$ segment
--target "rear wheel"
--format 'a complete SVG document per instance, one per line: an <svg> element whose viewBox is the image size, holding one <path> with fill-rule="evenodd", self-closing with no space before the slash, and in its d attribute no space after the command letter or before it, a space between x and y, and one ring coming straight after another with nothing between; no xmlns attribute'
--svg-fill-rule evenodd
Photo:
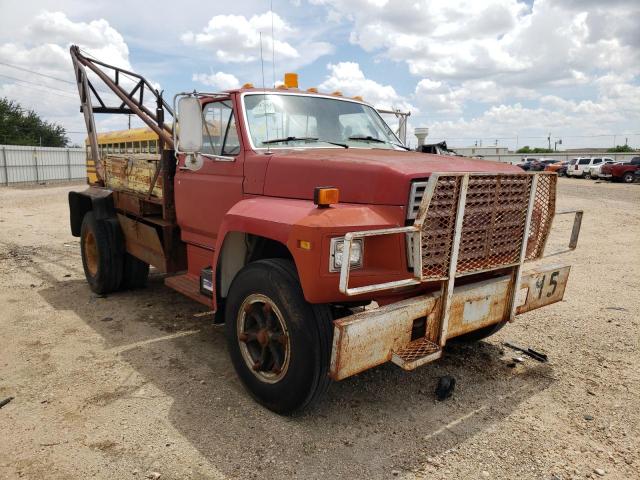
<svg viewBox="0 0 640 480"><path fill-rule="evenodd" d="M624 183L632 183L635 179L635 174L632 172L626 172L623 176L622 178Z"/></svg>
<svg viewBox="0 0 640 480"><path fill-rule="evenodd" d="M84 217L81 228L81 251L83 266L86 278L92 291L98 294L104 294L117 290L122 280L123 257L119 243L117 225L107 220L97 220L92 212L87 212Z"/></svg>
<svg viewBox="0 0 640 480"><path fill-rule="evenodd" d="M239 377L251 395L260 403L276 413L287 414L308 406L324 393L330 382L328 374L331 349L332 326L330 310L327 305L310 305L304 298L295 267L290 260L270 259L251 263L242 269L233 280L226 303L226 337L232 362Z"/></svg>

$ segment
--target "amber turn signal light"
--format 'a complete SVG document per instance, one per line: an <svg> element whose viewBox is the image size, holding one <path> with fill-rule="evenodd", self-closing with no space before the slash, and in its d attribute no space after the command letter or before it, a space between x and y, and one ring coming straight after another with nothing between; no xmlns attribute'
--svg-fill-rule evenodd
<svg viewBox="0 0 640 480"><path fill-rule="evenodd" d="M334 187L316 187L314 190L314 203L320 207L327 207L333 204L337 204L339 201L339 190Z"/></svg>

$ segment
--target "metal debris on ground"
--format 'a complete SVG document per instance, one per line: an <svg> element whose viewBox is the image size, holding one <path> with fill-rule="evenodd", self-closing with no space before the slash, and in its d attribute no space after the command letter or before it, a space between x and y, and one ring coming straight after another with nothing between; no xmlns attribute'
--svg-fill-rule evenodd
<svg viewBox="0 0 640 480"><path fill-rule="evenodd" d="M503 345L517 351L521 352L526 355L540 362L544 363L548 362L548 356L545 354L537 351L530 348L524 348L507 341L503 343Z"/></svg>
<svg viewBox="0 0 640 480"><path fill-rule="evenodd" d="M6 405L11 402L14 398L15 397L8 397L1 401L0 402L0 408L4 407Z"/></svg>

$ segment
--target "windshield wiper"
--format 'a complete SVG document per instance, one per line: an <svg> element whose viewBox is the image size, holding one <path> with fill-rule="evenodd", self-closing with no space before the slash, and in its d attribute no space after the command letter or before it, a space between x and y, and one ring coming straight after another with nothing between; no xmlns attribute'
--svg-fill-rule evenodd
<svg viewBox="0 0 640 480"><path fill-rule="evenodd" d="M350 140L359 141L363 141L379 143L387 143L385 140L381 140L381 139L370 136L351 136L347 138Z"/></svg>
<svg viewBox="0 0 640 480"><path fill-rule="evenodd" d="M324 140L319 140L319 142L327 143L329 144L338 146L343 147L346 149L350 148L349 147L347 144L330 141Z"/></svg>
<svg viewBox="0 0 640 480"><path fill-rule="evenodd" d="M283 143L294 141L318 141L318 137L303 137L287 136L289 137L277 138L278 139L265 140L260 143L264 144Z"/></svg>
<svg viewBox="0 0 640 480"><path fill-rule="evenodd" d="M343 143L334 142L325 140L321 140L316 137L298 137L291 136L282 138L263 141L262 144L280 143L284 143L292 141L317 142L327 143L345 148L349 148L349 146Z"/></svg>
<svg viewBox="0 0 640 480"><path fill-rule="evenodd" d="M398 143L384 140L370 136L352 136L348 138L350 139L348 140L360 141L364 141L378 143L383 143L396 146L402 148L406 150L410 150L410 148Z"/></svg>
<svg viewBox="0 0 640 480"><path fill-rule="evenodd" d="M411 151L411 148L408 147L399 143L393 142L387 142L390 144L398 147L403 149L407 151Z"/></svg>

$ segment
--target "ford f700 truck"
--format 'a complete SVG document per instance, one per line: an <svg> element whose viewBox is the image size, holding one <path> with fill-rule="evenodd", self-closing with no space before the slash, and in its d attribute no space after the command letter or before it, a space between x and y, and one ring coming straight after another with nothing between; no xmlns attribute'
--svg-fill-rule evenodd
<svg viewBox="0 0 640 480"><path fill-rule="evenodd" d="M231 361L248 392L265 407L283 414L309 406L330 384L389 361L408 371L441 357L446 342L456 337L474 341L492 334L520 314L562 300L571 267L562 265L526 271L527 262L542 258L555 214L556 174L525 172L510 164L408 151L373 107L360 99L300 90L291 75L282 88L264 89L251 86L219 93L182 93L169 106L144 78L90 58L72 46L71 53L87 127L91 169L96 173L87 190L69 194L71 233L81 238L82 263L91 290L102 293L144 286L151 265L166 274L165 285L215 310L215 321L224 322ZM98 143L93 113L137 114L158 136L160 155L122 151ZM110 88L118 100L111 106L93 83L98 79ZM575 248L582 214L578 211L569 248ZM143 92L156 98L156 111L145 103ZM165 123L164 115L174 115L173 123Z"/></svg>

